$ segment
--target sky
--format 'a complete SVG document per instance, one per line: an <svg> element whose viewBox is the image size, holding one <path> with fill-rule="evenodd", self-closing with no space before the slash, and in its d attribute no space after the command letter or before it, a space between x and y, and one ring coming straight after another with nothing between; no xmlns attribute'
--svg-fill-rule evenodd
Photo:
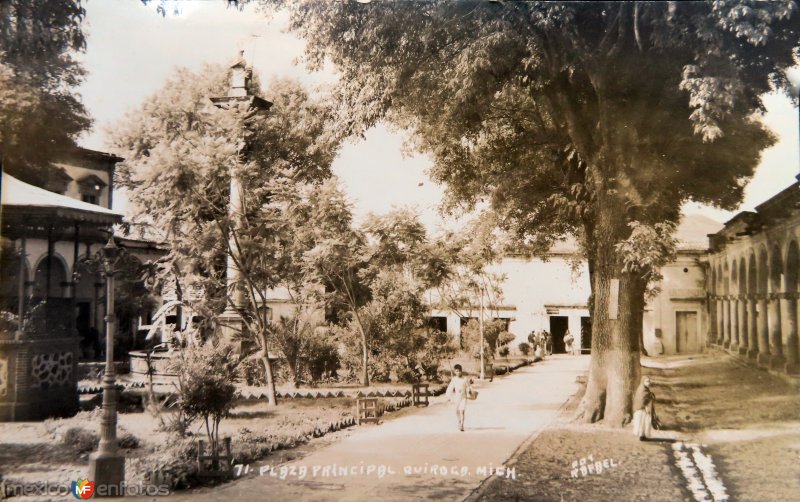
<svg viewBox="0 0 800 502"><path fill-rule="evenodd" d="M160 88L178 65L197 70L203 63L228 63L234 61L241 49L264 83L275 77L294 77L311 88L336 82L335 68L327 67L321 72L309 73L300 62L305 42L284 30L287 20L282 14L268 18L251 5L240 12L220 0L177 1L182 13L163 17L155 12L158 0L145 7L139 0L89 0L85 3L88 38L83 61L89 73L79 91L95 123L94 129L80 140L82 146L107 152L106 132ZM402 153L404 133L379 126L367 132L363 139L353 140L344 145L332 168L353 203L357 223L369 212L384 213L396 207L416 207L420 212L424 223L432 230L455 223L439 217L436 210L445 189L430 181L426 173L432 162L425 154ZM798 141L798 112L785 96L774 94L764 98L767 112L763 120L779 138L778 143L763 153L761 164L745 191L745 199L739 210L750 210L792 183L800 170L800 145ZM738 212L723 211L688 203L684 209L686 214L703 214L722 223ZM115 193L115 209L125 211L125 196Z"/></svg>

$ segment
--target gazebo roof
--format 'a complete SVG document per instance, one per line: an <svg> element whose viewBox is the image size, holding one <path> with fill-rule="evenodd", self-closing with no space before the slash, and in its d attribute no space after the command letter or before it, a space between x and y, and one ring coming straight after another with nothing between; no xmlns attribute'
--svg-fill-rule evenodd
<svg viewBox="0 0 800 502"><path fill-rule="evenodd" d="M2 177L2 193L1 200L4 223L9 223L7 217L12 216L27 218L39 218L44 217L57 224L87 222L102 225L111 225L122 221L122 214L100 206L81 201L40 188L23 182L3 172Z"/></svg>

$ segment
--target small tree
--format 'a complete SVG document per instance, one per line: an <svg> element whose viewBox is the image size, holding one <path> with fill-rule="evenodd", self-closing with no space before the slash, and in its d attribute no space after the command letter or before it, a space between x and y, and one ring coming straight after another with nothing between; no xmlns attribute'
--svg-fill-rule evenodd
<svg viewBox="0 0 800 502"><path fill-rule="evenodd" d="M181 352L177 365L178 375L178 406L185 416L187 424L202 418L211 446L213 459L217 459L219 454L219 425L222 419L228 416L234 404L236 393L234 383L237 373L237 358L232 347L225 345L214 347L210 342L197 347L189 346Z"/></svg>
<svg viewBox="0 0 800 502"><path fill-rule="evenodd" d="M303 356L302 361L303 366L308 373L312 382L318 382L326 378L333 376L340 367L340 360L338 346L330 338L330 329L323 330L314 330L308 344L308 349Z"/></svg>
<svg viewBox="0 0 800 502"><path fill-rule="evenodd" d="M515 337L505 329L505 321L501 319L495 319L484 324L484 352L492 358L499 348L503 347L509 344ZM473 319L468 322L466 326L462 329L462 340L466 349L475 354L479 354L480 346L480 340L479 325L478 321Z"/></svg>
<svg viewBox="0 0 800 502"><path fill-rule="evenodd" d="M525 342L520 342L522 343L519 343L518 347L520 351L524 356L528 356L530 354L531 346L529 343Z"/></svg>
<svg viewBox="0 0 800 502"><path fill-rule="evenodd" d="M300 365L314 345L314 332L316 325L308 316L301 313L296 313L290 316L281 316L278 321L269 323L269 328L275 342L285 359L295 387L298 386L301 376L301 369Z"/></svg>

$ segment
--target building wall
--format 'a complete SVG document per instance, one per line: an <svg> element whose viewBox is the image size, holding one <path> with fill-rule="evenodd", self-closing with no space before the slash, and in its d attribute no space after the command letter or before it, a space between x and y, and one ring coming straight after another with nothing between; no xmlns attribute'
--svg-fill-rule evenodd
<svg viewBox="0 0 800 502"><path fill-rule="evenodd" d="M574 254L556 254L546 261L540 259L511 256L490 267L489 272L506 277L502 284L502 297L486 304L485 319L509 319L509 332L516 336L510 347L514 350L520 342L527 341L528 333L551 329L550 319L554 316L568 317L569 330L578 339L580 334L581 317L588 317L587 301L590 294L588 271L585 261L575 261ZM455 338L460 337L460 317L457 312L435 309L431 313L432 317L447 317L447 331ZM462 316L478 318L479 306L473 305L461 309Z"/></svg>
<svg viewBox="0 0 800 502"><path fill-rule="evenodd" d="M712 250L709 257L711 279L709 283L710 306L709 311L712 321L710 340L770 367L800 374L800 350L798 346L798 303L800 256L798 245L800 241L800 215L794 209L800 196L793 194L789 199L784 191L757 208L758 213L742 213L727 223L725 229L712 237ZM794 184L795 194L800 185Z"/></svg>
<svg viewBox="0 0 800 502"><path fill-rule="evenodd" d="M93 168L88 168L79 166L72 163L57 163L56 165L63 168L66 172L73 180L67 186L63 195L73 198L77 200L82 200L83 196L80 185L78 181L87 176L94 175L101 179L106 185L99 190L98 205L106 208L111 209L109 194L109 189L112 183L110 171L104 170L100 170Z"/></svg>
<svg viewBox="0 0 800 502"><path fill-rule="evenodd" d="M704 251L681 251L673 262L662 268L662 280L659 286L659 293L649 301L645 309L643 328L643 338L645 349L652 355L702 352L705 346L709 324L706 302L706 260ZM686 318L686 313L694 314L693 327L694 341L679 348L677 319L680 315Z"/></svg>
<svg viewBox="0 0 800 502"><path fill-rule="evenodd" d="M589 318L588 301L591 292L587 263L583 261L575 261L574 255L558 254L545 261L537 258L507 257L490 268L490 272L505 275L502 285L503 295L497 302L499 308L487 308L486 319L496 318L509 319L509 331L516 336L511 345L513 350L533 331L552 331L551 322L555 317L566 317L568 330L575 338L576 349L590 346L590 340L582 340L582 318ZM682 353L703 351L710 322L706 307L706 292L705 251L686 250L679 253L676 260L663 268L660 293L649 302L644 313L643 340L649 354L677 354L677 316L695 315L693 330L696 338L691 347L683 347ZM447 317L447 331L455 338L460 337L460 317L456 312L434 309L431 313L432 317ZM470 309L462 309L462 315L477 318L479 310L475 305Z"/></svg>

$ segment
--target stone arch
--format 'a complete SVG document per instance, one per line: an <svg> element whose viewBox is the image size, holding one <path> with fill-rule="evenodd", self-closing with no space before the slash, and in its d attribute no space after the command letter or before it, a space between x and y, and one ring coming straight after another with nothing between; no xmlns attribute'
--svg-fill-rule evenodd
<svg viewBox="0 0 800 502"><path fill-rule="evenodd" d="M717 270L716 268L712 263L711 268L711 284L710 291L714 294L718 293L717 292Z"/></svg>
<svg viewBox="0 0 800 502"><path fill-rule="evenodd" d="M33 288L31 293L34 298L62 298L66 296L64 285L68 280L68 267L64 258L57 254L50 255L52 256L45 255L40 258L34 271L33 278ZM48 278L48 262L50 267L49 291L47 290Z"/></svg>
<svg viewBox="0 0 800 502"><path fill-rule="evenodd" d="M781 303L778 293L781 292L785 282L785 276L782 257L780 250L779 244L775 243L772 247L769 258L769 287L770 295L768 303L769 329L769 333L770 351L773 357L771 364L776 362L780 363L782 359L783 346L782 335L782 312Z"/></svg>
<svg viewBox="0 0 800 502"><path fill-rule="evenodd" d="M723 294L728 295L730 292L730 282L731 280L729 270L729 265L727 261L725 261L723 271Z"/></svg>
<svg viewBox="0 0 800 502"><path fill-rule="evenodd" d="M740 347L747 347L748 343L749 323L748 324L746 299L747 291L747 270L744 255L738 259L738 291L739 297L737 301L737 310L738 342Z"/></svg>
<svg viewBox="0 0 800 502"><path fill-rule="evenodd" d="M739 269L738 294L744 295L748 293L748 284L747 269L746 264L745 257L741 257L739 260L738 271Z"/></svg>
<svg viewBox="0 0 800 502"><path fill-rule="evenodd" d="M768 291L768 281L769 273L767 252L765 247L761 246L759 250L757 266L758 274L757 280L758 284L758 293L762 295L766 295Z"/></svg>
<svg viewBox="0 0 800 502"><path fill-rule="evenodd" d="M758 327L759 317L757 302L758 283L757 278L757 261L755 253L752 249L747 259L747 290L748 294L747 299L747 314L748 330L747 334L748 342L748 357L753 358L757 358L759 344L758 335Z"/></svg>
<svg viewBox="0 0 800 502"><path fill-rule="evenodd" d="M789 292L796 292L798 287L798 246L795 240L792 240L789 244L784 265L785 282L784 287L784 291Z"/></svg>
<svg viewBox="0 0 800 502"><path fill-rule="evenodd" d="M759 292L758 288L757 259L755 254L752 250L748 258L748 271L747 276L748 280L747 289L748 294L753 295Z"/></svg>
<svg viewBox="0 0 800 502"><path fill-rule="evenodd" d="M768 300L769 264L767 248L763 245L758 247L757 255L757 262L756 266L757 272L758 315L757 324L758 362L768 364L770 356L769 329L768 320L770 303Z"/></svg>
<svg viewBox="0 0 800 502"><path fill-rule="evenodd" d="M782 291L784 279L784 272L782 256L779 246L775 244L770 254L769 275L769 288L771 293L776 293Z"/></svg>

